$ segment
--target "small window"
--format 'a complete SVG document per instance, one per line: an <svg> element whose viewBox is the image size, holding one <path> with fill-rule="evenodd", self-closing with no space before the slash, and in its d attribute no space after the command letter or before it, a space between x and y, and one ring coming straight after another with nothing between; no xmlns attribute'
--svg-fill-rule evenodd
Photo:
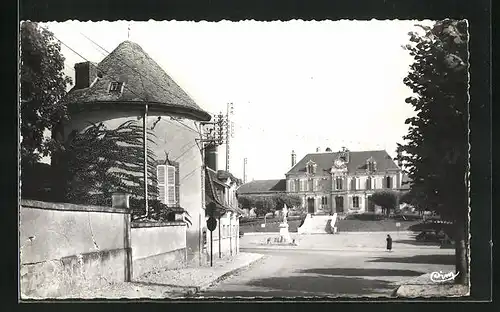
<svg viewBox="0 0 500 312"><path fill-rule="evenodd" d="M325 196L323 196L322 199L322 205L328 205L328 198Z"/></svg>
<svg viewBox="0 0 500 312"><path fill-rule="evenodd" d="M358 196L354 196L353 199L353 208L359 208L359 198Z"/></svg>
<svg viewBox="0 0 500 312"><path fill-rule="evenodd" d="M123 84L123 82L112 82L110 83L109 92L121 92Z"/></svg>
<svg viewBox="0 0 500 312"><path fill-rule="evenodd" d="M338 190L342 190L342 187L343 181L341 177L337 177L336 180L336 189Z"/></svg>
<svg viewBox="0 0 500 312"><path fill-rule="evenodd" d="M387 178L386 176L386 188L392 188L392 178L388 176Z"/></svg>
<svg viewBox="0 0 500 312"><path fill-rule="evenodd" d="M367 177L366 184L366 189L369 190L372 188L372 179L371 177Z"/></svg>

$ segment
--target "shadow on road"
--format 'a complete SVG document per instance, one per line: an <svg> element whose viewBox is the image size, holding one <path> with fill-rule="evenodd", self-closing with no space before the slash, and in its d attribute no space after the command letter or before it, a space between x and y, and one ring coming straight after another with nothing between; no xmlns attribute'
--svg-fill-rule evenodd
<svg viewBox="0 0 500 312"><path fill-rule="evenodd" d="M273 292L277 291L288 292L296 292L303 293L303 296L311 296L310 293L326 294L372 295L380 291L385 292L389 295L394 286L389 282L381 280L373 280L354 277L320 276L290 276L286 277L275 277L253 280L246 284L247 286L261 287L269 289Z"/></svg>
<svg viewBox="0 0 500 312"><path fill-rule="evenodd" d="M419 276L426 273L410 270L386 269L377 269L355 268L316 268L314 269L308 269L299 271L299 273L303 273L329 275L352 276L414 276Z"/></svg>
<svg viewBox="0 0 500 312"><path fill-rule="evenodd" d="M440 246L440 243L436 242L424 242L413 240L395 240L392 242L396 243L412 245L421 246Z"/></svg>
<svg viewBox="0 0 500 312"><path fill-rule="evenodd" d="M454 255L415 255L417 256L405 257L384 257L371 260L368 260L368 262L377 262L398 263L402 263L425 264L449 265L454 265Z"/></svg>

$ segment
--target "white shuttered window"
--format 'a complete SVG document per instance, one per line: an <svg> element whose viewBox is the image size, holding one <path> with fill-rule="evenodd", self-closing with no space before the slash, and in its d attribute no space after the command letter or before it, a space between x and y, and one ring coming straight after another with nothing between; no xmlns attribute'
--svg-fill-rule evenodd
<svg viewBox="0 0 500 312"><path fill-rule="evenodd" d="M175 166L167 165L158 165L157 168L158 193L159 201L169 206L176 206L175 175Z"/></svg>
<svg viewBox="0 0 500 312"><path fill-rule="evenodd" d="M167 168L166 170L167 165L158 165L157 168L158 196L158 200L162 203L166 204L167 202L167 195L166 174Z"/></svg>
<svg viewBox="0 0 500 312"><path fill-rule="evenodd" d="M176 198L175 185L176 181L175 180L175 168L176 167L170 165L166 166L167 179L166 188L167 193L166 196L166 204L169 206L175 206L176 202Z"/></svg>

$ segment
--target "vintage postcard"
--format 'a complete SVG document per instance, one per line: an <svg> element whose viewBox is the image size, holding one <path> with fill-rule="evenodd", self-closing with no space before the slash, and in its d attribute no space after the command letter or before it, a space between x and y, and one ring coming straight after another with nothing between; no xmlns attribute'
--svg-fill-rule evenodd
<svg viewBox="0 0 500 312"><path fill-rule="evenodd" d="M469 84L469 33L467 20L436 20L242 21L198 22L180 21L20 22L20 131L21 197L19 211L20 299L165 299L196 300L201 298L294 299L458 297L469 295Z"/></svg>

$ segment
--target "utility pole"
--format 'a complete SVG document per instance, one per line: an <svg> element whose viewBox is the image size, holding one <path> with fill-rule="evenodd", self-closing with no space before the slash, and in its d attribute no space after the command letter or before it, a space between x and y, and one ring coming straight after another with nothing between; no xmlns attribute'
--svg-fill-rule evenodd
<svg viewBox="0 0 500 312"><path fill-rule="evenodd" d="M230 172L229 171L230 167L230 140L233 136L234 126L232 122L230 120L230 116L232 116L234 112L234 110L233 103L227 103L226 118L225 123L226 121L226 171Z"/></svg>
<svg viewBox="0 0 500 312"><path fill-rule="evenodd" d="M146 104L145 107L143 119L143 138L144 160L144 186L145 208L145 216L148 216L149 214L148 199L149 201L148 194L148 177L147 146L147 128L148 108L148 104Z"/></svg>
<svg viewBox="0 0 500 312"><path fill-rule="evenodd" d="M246 166L247 168L247 158L244 158L243 171L243 183L246 183L247 181Z"/></svg>

